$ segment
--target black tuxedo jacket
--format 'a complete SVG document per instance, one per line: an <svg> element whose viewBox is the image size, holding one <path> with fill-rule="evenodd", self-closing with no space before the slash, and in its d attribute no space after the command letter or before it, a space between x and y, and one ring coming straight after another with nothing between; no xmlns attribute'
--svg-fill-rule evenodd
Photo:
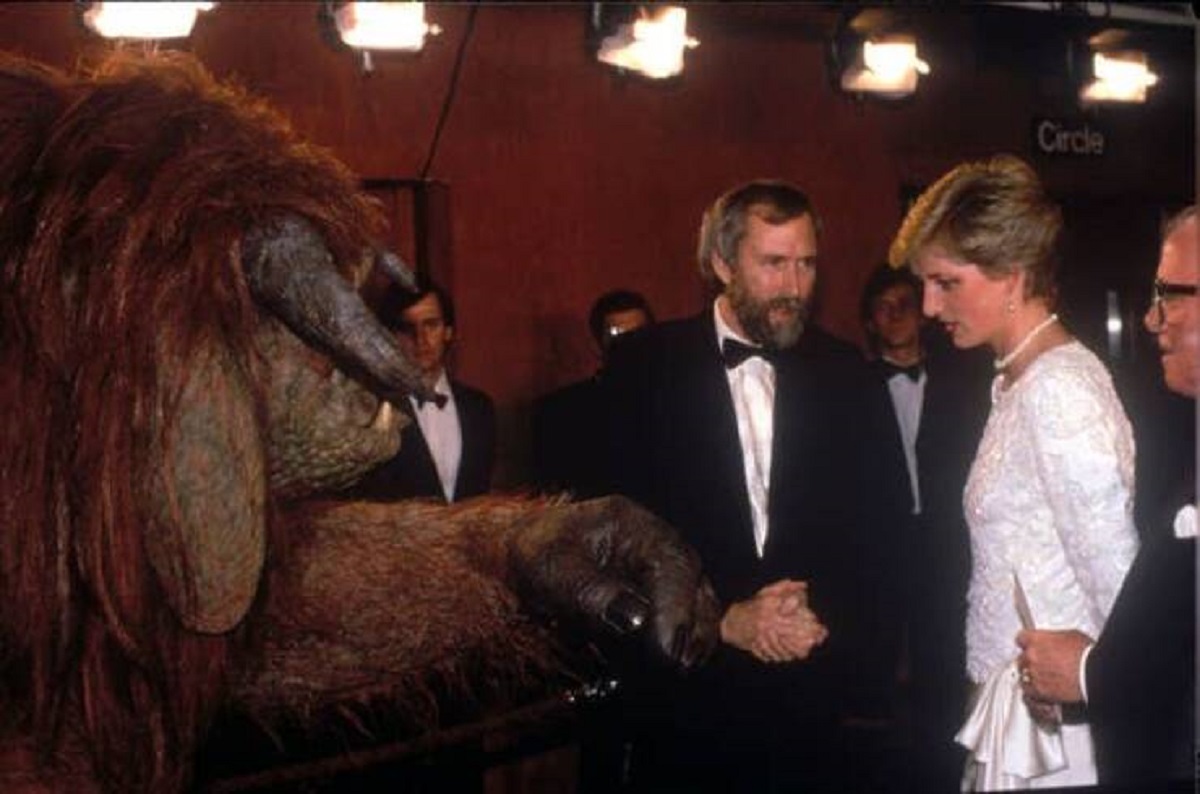
<svg viewBox="0 0 1200 794"><path fill-rule="evenodd" d="M1087 708L1092 728L1100 782L1140 791L1158 791L1168 780L1178 785L1195 780L1195 668L1196 541L1175 539L1172 524L1175 512L1195 497L1171 501L1150 533L1144 533L1142 546L1124 582L1105 627L1089 657L1085 673L1089 699Z"/></svg>
<svg viewBox="0 0 1200 794"><path fill-rule="evenodd" d="M604 408L600 372L590 378L569 384L540 398L534 405L532 419L532 445L534 476L538 488L544 492L568 491L580 498L595 496L603 492L605 443Z"/></svg>
<svg viewBox="0 0 1200 794"><path fill-rule="evenodd" d="M907 484L885 397L856 349L814 327L807 328L797 346L783 353L777 364L769 532L762 558L756 552L735 413L710 309L698 316L645 329L615 351L604 379L610 410L610 475L614 489L637 500L675 526L697 551L723 605L750 598L762 587L783 578L807 580L811 605L831 631L829 641L806 662L769 666L738 650L723 645L711 663L687 682L689 702L680 707L680 720L711 720L732 732L765 741L796 741L805 722L827 731L838 707L837 673L853 668L854 660L832 661L857 647L859 597L871 584L862 577L872 566L863 564L908 505ZM697 702L714 706L706 716L690 710ZM772 715L778 718L780 735L772 739Z"/></svg>
<svg viewBox="0 0 1200 794"><path fill-rule="evenodd" d="M918 477L922 505L905 566L911 573L909 592L915 612L914 625L921 637L922 648L912 648L918 657L924 652L953 651L954 659L946 655L936 674L965 680L965 638L966 596L971 570L969 531L963 510L963 495L969 470L974 459L990 407L990 384L994 374L990 356L981 351L933 350L926 358L927 379L916 446ZM954 687L930 682L949 692ZM964 710L959 708L955 718L961 718Z"/></svg>
<svg viewBox="0 0 1200 794"><path fill-rule="evenodd" d="M392 500L421 497L445 500L440 480L428 445L415 418L410 418L410 423L404 428L399 453L370 473L347 493L348 497L377 500ZM455 502L485 493L489 490L494 461L496 430L493 401L483 392L453 380L450 384L458 413L462 435L462 455L456 482Z"/></svg>
<svg viewBox="0 0 1200 794"><path fill-rule="evenodd" d="M886 662L881 674L895 671L901 647L907 649L908 690L915 742L914 763L926 765L919 773L939 776L916 788L952 790L961 775L962 761L952 738L963 721L967 703L965 647L966 598L970 575L970 539L963 509L963 490L990 407L989 386L994 373L990 357L984 351L961 351L933 343L926 345L924 390L916 444L917 476L921 499L921 513L910 518L895 536L899 546L880 572L887 585L874 656ZM878 364L875 371L886 391L890 372ZM895 412L896 443L901 443Z"/></svg>

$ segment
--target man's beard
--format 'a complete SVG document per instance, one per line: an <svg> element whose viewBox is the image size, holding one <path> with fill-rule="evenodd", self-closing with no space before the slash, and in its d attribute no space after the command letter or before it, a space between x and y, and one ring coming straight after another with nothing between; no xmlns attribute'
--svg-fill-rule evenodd
<svg viewBox="0 0 1200 794"><path fill-rule="evenodd" d="M731 280L727 293L730 306L750 341L760 344L769 349L786 349L796 344L803 332L809 313L809 304L803 299L782 297L759 301L748 294L742 281L736 277ZM771 315L772 309L787 312L786 316L776 318L773 324Z"/></svg>

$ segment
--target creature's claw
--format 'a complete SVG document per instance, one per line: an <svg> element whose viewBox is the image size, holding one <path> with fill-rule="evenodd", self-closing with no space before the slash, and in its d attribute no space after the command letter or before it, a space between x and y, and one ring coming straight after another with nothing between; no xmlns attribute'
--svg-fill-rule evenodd
<svg viewBox="0 0 1200 794"><path fill-rule="evenodd" d="M719 639L720 609L712 590L701 571L698 556L670 527L648 511L621 497L608 497L549 510L515 534L510 551L520 590L530 603L561 612L580 615L609 631L627 635L646 627L653 645L671 662L685 668L701 663L711 652Z"/></svg>

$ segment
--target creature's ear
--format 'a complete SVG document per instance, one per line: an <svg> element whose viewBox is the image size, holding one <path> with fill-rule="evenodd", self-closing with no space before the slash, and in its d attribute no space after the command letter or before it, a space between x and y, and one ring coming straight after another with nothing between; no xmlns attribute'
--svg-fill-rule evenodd
<svg viewBox="0 0 1200 794"><path fill-rule="evenodd" d="M189 630L206 633L222 633L234 628L245 616L256 594L264 563L266 536L266 469L263 439L245 374L233 362L230 355L210 346L199 351L185 364L186 379L173 406L158 406L157 418L166 425L157 429L152 446L149 499L155 510L143 544L171 609Z"/></svg>

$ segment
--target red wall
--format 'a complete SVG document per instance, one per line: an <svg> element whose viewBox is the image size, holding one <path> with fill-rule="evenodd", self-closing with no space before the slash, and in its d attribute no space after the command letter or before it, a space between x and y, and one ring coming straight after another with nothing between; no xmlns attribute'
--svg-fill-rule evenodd
<svg viewBox="0 0 1200 794"><path fill-rule="evenodd" d="M826 65L827 43L838 17L831 6L708 4L693 6L689 26L702 45L687 54L683 77L665 84L627 78L596 62L587 49L587 5L484 5L477 8L456 92L429 177L449 184L450 259L435 272L459 301L457 372L496 397L502 420L502 483L518 482L524 469L527 406L538 393L588 373L594 365L582 320L594 296L619 285L643 291L663 318L691 313L703 305L692 252L700 212L718 193L750 177L790 178L808 190L824 217L820 321L836 333L858 339L857 296L867 270L883 257L900 215L900 188L927 183L960 159L1005 150L1031 157L1031 118L1079 113L1065 76L1045 67L1036 43L1070 28L1049 13L1006 10L930 12L914 18L933 69L914 98L898 105L856 101L833 90ZM233 75L283 108L306 135L332 148L364 177L414 178L420 175L472 9L464 5L430 5L426 13L445 30L417 56L377 55L372 73L364 73L357 55L330 46L319 34L316 3L225 2L201 19L188 47L218 75ZM1088 116L1110 136L1104 158L1039 160L1052 189L1075 195L1189 196L1193 192L1195 87L1193 32L1159 26L1148 30L1164 79L1145 106L1101 111ZM72 3L0 4L0 47L64 66L109 47L81 28ZM987 38L1002 35L1021 39L1010 48Z"/></svg>

